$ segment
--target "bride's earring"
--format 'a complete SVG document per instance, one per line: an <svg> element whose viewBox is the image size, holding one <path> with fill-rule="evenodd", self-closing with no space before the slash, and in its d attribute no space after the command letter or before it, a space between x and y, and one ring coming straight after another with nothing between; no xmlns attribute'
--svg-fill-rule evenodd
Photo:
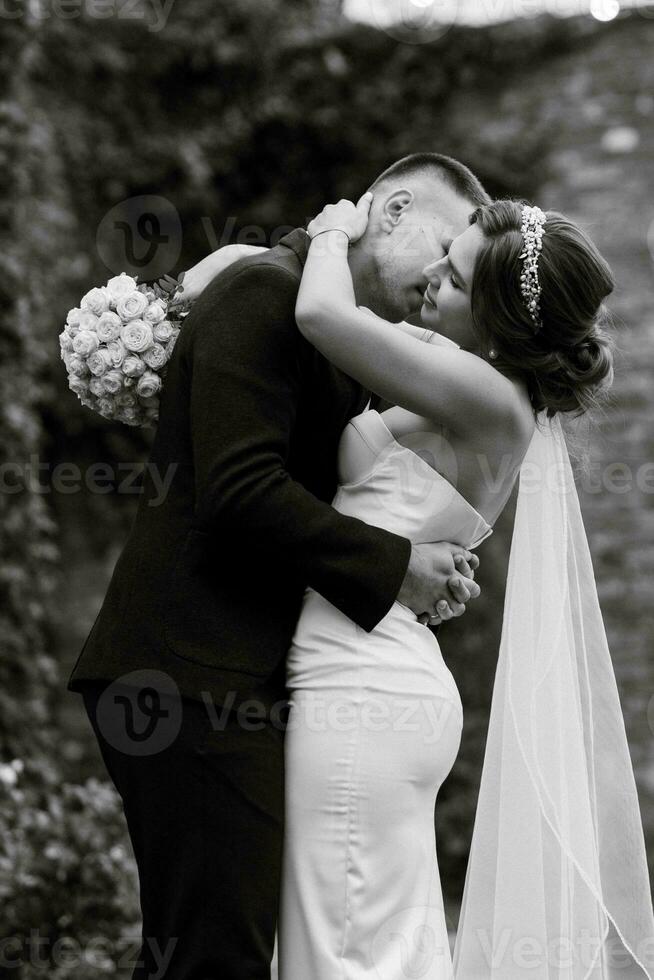
<svg viewBox="0 0 654 980"><path fill-rule="evenodd" d="M497 351L494 349L489 349L488 354L489 358L493 359L493 360L497 359L498 355Z"/></svg>

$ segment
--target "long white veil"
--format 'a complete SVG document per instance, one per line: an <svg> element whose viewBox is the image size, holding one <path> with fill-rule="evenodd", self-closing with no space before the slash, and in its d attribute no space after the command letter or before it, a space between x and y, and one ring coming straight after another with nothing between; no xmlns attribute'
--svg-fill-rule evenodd
<svg viewBox="0 0 654 980"><path fill-rule="evenodd" d="M564 434L558 417L548 421L542 412L522 466L510 556L502 634L480 790L454 958L455 980L625 980L654 978L654 919L640 811L619 698L596 590L592 564Z"/></svg>

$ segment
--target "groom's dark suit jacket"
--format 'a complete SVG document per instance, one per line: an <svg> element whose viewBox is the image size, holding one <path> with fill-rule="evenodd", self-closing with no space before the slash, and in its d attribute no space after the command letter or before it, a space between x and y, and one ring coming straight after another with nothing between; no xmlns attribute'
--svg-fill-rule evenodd
<svg viewBox="0 0 654 980"><path fill-rule="evenodd" d="M284 659L291 642L305 586L312 586L364 630L370 632L391 607L406 573L411 548L409 540L339 513L330 506L337 484L337 444L347 420L364 410L370 393L327 361L300 335L293 312L309 240L300 228L283 238L276 248L228 267L203 293L188 316L170 361L161 400L160 419L134 524L114 571L105 600L69 679L68 690L77 691L89 680L115 680L140 669L165 671L184 695L200 700L205 690L221 705L233 690L238 702L256 695L267 706L285 698ZM164 500L155 505L158 492L150 471L155 467L162 480L171 466L175 473Z"/></svg>

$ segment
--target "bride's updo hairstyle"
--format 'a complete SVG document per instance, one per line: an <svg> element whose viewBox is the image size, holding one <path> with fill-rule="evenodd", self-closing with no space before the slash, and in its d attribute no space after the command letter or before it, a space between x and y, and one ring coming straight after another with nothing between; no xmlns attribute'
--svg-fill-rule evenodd
<svg viewBox="0 0 654 980"><path fill-rule="evenodd" d="M510 200L501 200L478 208L469 221L478 225L485 238L477 259L471 293L471 305L474 324L482 342L497 353L492 365L525 378L535 413L546 408L548 418L559 412L582 413L598 405L600 393L610 385L613 377L613 343L603 328L608 316L602 303L613 290L614 282L610 268L590 239L573 223L556 212L546 211L540 250L537 254L537 272L540 288L539 309L530 311L521 289L521 281L525 268L525 239L522 233L523 204Z"/></svg>

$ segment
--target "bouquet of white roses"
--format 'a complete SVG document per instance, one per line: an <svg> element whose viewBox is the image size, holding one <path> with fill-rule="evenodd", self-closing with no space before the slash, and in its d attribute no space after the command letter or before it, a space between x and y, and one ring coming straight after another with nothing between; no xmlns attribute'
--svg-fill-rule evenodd
<svg viewBox="0 0 654 980"><path fill-rule="evenodd" d="M161 281L164 286L140 284L131 276L123 273L108 281L105 286L91 289L82 299L79 307L69 310L64 330L59 336L62 358L67 369L69 386L84 404L106 418L142 427L155 425L159 414L159 395L166 367L186 312L180 305L174 312L169 309L169 299L181 286L182 276L178 282L168 277Z"/></svg>

